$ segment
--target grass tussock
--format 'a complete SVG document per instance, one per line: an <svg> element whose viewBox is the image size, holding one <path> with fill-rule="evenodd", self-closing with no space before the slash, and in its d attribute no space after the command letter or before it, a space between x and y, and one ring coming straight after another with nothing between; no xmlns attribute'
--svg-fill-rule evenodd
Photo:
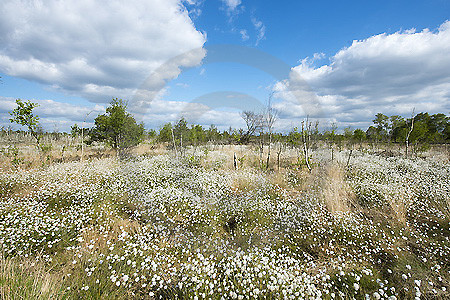
<svg viewBox="0 0 450 300"><path fill-rule="evenodd" d="M329 165L324 172L324 185L323 194L324 202L327 208L331 213L355 211L357 209L356 204L356 196L353 192L351 188L345 180L345 171L339 167L335 165Z"/></svg>
<svg viewBox="0 0 450 300"><path fill-rule="evenodd" d="M60 274L52 273L52 271L47 268L43 262L37 262L33 260L20 258L6 258L2 255L0 258L0 295L2 300L25 299L62 299L62 282Z"/></svg>

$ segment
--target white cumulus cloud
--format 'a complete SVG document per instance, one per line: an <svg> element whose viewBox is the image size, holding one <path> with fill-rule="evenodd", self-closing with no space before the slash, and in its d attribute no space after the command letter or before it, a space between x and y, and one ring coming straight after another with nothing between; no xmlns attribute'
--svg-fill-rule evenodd
<svg viewBox="0 0 450 300"><path fill-rule="evenodd" d="M152 74L160 84L152 87L160 89L163 84L179 75L181 67L189 67L199 64L205 55L201 48L205 42L206 36L195 28L181 0L140 0L120 1L66 0L62 1L52 0L3 0L0 9L0 71L6 74L50 85L54 88L67 93L85 97L96 102L109 102L112 97L130 98L138 87ZM190 54L179 57L186 52Z"/></svg>
<svg viewBox="0 0 450 300"><path fill-rule="evenodd" d="M289 117L311 114L305 107L302 102L315 98L320 105L322 117L329 119L335 119L344 124L356 126L364 124L363 121L371 120L376 113L381 112L388 115L398 114L409 117L414 107L416 112L427 111L431 113L443 112L447 114L450 110L450 22L446 21L435 32L428 29L418 32L414 29L390 34L379 34L363 40L353 41L352 45L341 50L330 58L330 64L314 67L314 60L324 55L316 56L312 59L304 59L301 64L293 68L289 80L278 83L275 87L278 96L284 99L279 108Z"/></svg>

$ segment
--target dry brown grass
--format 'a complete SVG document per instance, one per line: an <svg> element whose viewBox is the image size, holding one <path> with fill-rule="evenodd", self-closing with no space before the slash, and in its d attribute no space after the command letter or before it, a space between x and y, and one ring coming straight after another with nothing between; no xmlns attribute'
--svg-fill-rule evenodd
<svg viewBox="0 0 450 300"><path fill-rule="evenodd" d="M330 165L325 169L323 195L324 202L327 208L331 213L342 212L348 212L357 207L356 197L351 188L345 181L344 172L339 166L335 165Z"/></svg>
<svg viewBox="0 0 450 300"><path fill-rule="evenodd" d="M2 254L0 258L0 296L2 300L23 299L61 299L62 285L61 275L56 273L51 273L45 270L44 264L38 261L24 258L4 258Z"/></svg>
<svg viewBox="0 0 450 300"><path fill-rule="evenodd" d="M406 225L408 208L406 204L407 203L407 199L405 199L405 195L398 195L398 197L388 197L388 201L390 206L392 210L394 219L403 225Z"/></svg>
<svg viewBox="0 0 450 300"><path fill-rule="evenodd" d="M20 169L27 170L54 163L77 161L81 160L81 151L80 147L73 146L57 143L51 146L51 150L47 151L40 151L35 145L21 144L13 146L3 147L0 147L0 170L4 171ZM93 146L85 146L83 153L83 159L88 160L94 158L104 158L114 156L116 155L114 150L98 145ZM12 153L12 147L16 147L18 151L18 155L14 157ZM14 162L14 158L19 159L15 162Z"/></svg>

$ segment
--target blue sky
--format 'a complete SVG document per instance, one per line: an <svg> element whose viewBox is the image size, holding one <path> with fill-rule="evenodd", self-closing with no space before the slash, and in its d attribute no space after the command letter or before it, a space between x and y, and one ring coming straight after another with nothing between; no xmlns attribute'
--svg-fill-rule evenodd
<svg viewBox="0 0 450 300"><path fill-rule="evenodd" d="M85 122L90 125L97 114L102 113L113 96L128 99L130 111L150 129L184 116L205 126L215 124L221 129L244 126L239 114L242 109L260 109L272 92L274 106L280 112L276 127L284 131L296 126L307 116L318 119L324 128L336 121L339 127L367 128L376 112L409 116L413 110L450 113L450 2L445 0L415 1L289 1L203 0L155 0L111 1L106 4L99 1L37 1L5 0L0 8L0 126L9 126L8 112L13 110L15 98L30 99L41 104L37 111L41 118L41 122L47 130L68 130L72 124ZM243 58L227 57L223 62L211 61L213 47L219 47L221 58L233 53L232 46L238 46ZM285 78L275 78L273 74L278 67L286 71ZM262 58L255 62L258 52ZM239 102L229 100L237 97Z"/></svg>

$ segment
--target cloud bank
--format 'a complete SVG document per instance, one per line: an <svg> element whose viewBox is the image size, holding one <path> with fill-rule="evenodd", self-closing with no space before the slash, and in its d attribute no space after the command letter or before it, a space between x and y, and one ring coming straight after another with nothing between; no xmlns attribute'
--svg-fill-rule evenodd
<svg viewBox="0 0 450 300"><path fill-rule="evenodd" d="M379 34L363 40L353 41L352 45L341 50L330 58L330 63L319 67L314 66L315 60L322 58L324 54L318 54L312 59L307 58L292 69L289 80L277 83L274 88L278 97L285 100L277 105L285 118L305 117L308 113L314 116L314 112L305 110L301 104L315 97L321 105L321 117L330 120L336 120L345 125L357 126L366 126L376 113L381 112L388 115L398 114L409 117L414 107L416 112L424 111L449 113L450 109L450 22L446 21L435 32L428 29L418 32L414 29L390 34Z"/></svg>
<svg viewBox="0 0 450 300"><path fill-rule="evenodd" d="M84 97L95 102L109 102L112 97L129 98L148 76L166 62L179 55L193 49L201 49L206 40L206 36L197 30L191 20L189 14L180 0L142 0L118 1L66 0L68 1L44 0L29 1L25 0L3 0L0 10L0 71L6 74L50 85L54 88L66 93ZM159 69L158 80L165 82L178 76L181 67L189 67L199 64L206 52L198 51Z"/></svg>

